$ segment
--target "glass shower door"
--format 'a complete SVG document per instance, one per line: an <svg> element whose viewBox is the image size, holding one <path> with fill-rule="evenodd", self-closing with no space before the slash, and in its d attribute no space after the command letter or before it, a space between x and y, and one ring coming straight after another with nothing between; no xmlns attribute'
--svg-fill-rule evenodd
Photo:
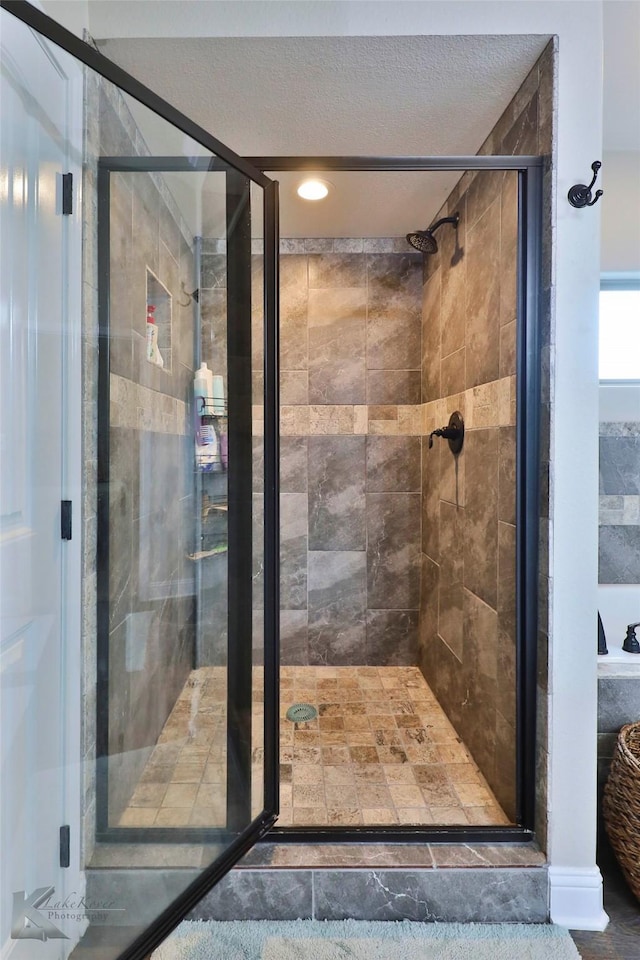
<svg viewBox="0 0 640 960"><path fill-rule="evenodd" d="M25 870L18 836L15 860L3 862L3 884L24 894L24 917L2 918L2 942L13 940L16 959L74 957L143 958L274 822L277 814L277 327L277 184L30 5L3 3L2 18L20 38L20 58L30 82L30 99L19 102L25 122L63 145L66 132L46 108L51 64L84 89L81 117L73 113L74 98L64 107L84 135L66 151L77 167L71 179L64 168L51 172L49 155L34 159L34 184L23 195L37 196L37 177L47 175L53 184L46 224L34 208L32 228L50 238L52 222L82 233L82 371L82 445L77 500L68 501L59 475L69 471L63 429L57 453L64 467L46 476L43 527L73 541L79 560L82 629L61 631L45 674L13 668L23 678L34 734L44 723L61 734L60 756L42 760L61 805L41 845L47 858ZM28 343L47 333L38 350L54 368L68 330L53 330L53 305L36 299L24 314ZM20 757L18 741L3 748L3 791L10 790ZM60 273L55 290L80 281L51 250L47 267ZM37 775L28 795L14 798L26 810L39 804ZM36 569L46 583L55 563L42 553ZM63 739L70 726L80 731L80 756ZM73 901L62 894L69 868L77 880ZM37 489L38 478L27 474L24 488ZM45 911L56 902L55 925ZM16 404L25 402L15 381Z"/></svg>

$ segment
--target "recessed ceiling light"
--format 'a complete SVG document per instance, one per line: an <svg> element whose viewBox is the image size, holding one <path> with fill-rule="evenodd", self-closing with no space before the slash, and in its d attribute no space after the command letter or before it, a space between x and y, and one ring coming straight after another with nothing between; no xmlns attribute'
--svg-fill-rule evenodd
<svg viewBox="0 0 640 960"><path fill-rule="evenodd" d="M297 189L297 192L300 197L307 200L320 200L324 198L328 195L331 184L325 180L315 178L311 178L302 182Z"/></svg>

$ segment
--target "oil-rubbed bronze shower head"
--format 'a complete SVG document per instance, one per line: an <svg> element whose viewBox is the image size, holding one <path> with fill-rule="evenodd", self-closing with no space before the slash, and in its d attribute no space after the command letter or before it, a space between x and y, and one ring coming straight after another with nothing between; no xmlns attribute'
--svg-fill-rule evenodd
<svg viewBox="0 0 640 960"><path fill-rule="evenodd" d="M433 226L424 231L417 231L406 235L407 242L417 250L422 253L427 255L434 254L438 251L438 243L433 235L437 229L445 223L452 223L457 230L459 220L459 214L457 213L452 216L439 219Z"/></svg>

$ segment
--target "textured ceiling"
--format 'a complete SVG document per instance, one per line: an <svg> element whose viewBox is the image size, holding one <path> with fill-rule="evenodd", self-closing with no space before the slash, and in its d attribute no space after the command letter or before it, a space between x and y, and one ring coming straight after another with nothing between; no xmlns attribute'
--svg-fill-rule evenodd
<svg viewBox="0 0 640 960"><path fill-rule="evenodd" d="M102 51L242 155L474 155L546 45L546 36L305 37L160 38L98 40ZM292 191L283 178L282 235L392 236L428 222L459 175L423 177L418 186L417 174L405 174L372 189L372 180L351 175L344 180L348 193L336 193L321 218L316 211L315 226L310 225L309 204L287 199ZM150 132L147 137L153 150L167 151ZM342 191L344 178L334 178L338 190Z"/></svg>

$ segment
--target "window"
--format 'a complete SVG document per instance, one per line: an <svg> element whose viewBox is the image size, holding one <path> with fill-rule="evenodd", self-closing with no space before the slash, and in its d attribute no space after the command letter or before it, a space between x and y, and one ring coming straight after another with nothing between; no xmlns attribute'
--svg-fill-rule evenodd
<svg viewBox="0 0 640 960"><path fill-rule="evenodd" d="M620 279L603 280L601 284L599 312L599 380L627 381L632 380L640 381L640 280Z"/></svg>

